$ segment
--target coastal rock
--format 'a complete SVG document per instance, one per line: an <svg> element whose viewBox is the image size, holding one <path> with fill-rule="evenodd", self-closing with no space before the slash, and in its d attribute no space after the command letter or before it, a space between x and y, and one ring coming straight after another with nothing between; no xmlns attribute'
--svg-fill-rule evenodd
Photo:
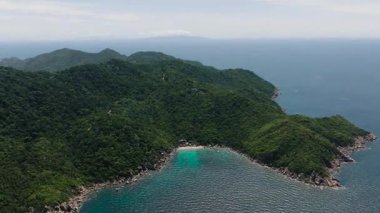
<svg viewBox="0 0 380 213"><path fill-rule="evenodd" d="M372 133L370 133L370 134L366 136L366 140L370 141L374 141L377 140L377 136Z"/></svg>
<svg viewBox="0 0 380 213"><path fill-rule="evenodd" d="M319 186L320 185L324 182L322 177L321 179L318 175L316 178L315 176L314 183Z"/></svg>
<svg viewBox="0 0 380 213"><path fill-rule="evenodd" d="M347 155L341 152L341 157L344 162L354 162L354 159Z"/></svg>
<svg viewBox="0 0 380 213"><path fill-rule="evenodd" d="M316 186L337 188L341 186L340 181L332 176L340 167L342 162L351 162L355 161L351 157L352 152L360 148L365 146L367 142L374 141L377 137L372 134L368 134L370 135L355 138L353 145L348 147L338 147L339 153L340 153L337 159L332 160L329 165L329 175L326 177L317 176L314 172L309 176L292 172L286 167L276 168L275 170L279 173L297 180ZM90 193L99 190L99 189L109 185L117 185L130 184L137 181L143 176L147 174L149 170L159 169L163 167L174 154L177 149L173 149L170 153L171 154L162 152L162 158L158 160L158 162L154 164L146 163L137 167L139 171L137 174L132 170L129 171L131 178L122 178L109 182L97 184L87 188L82 186L77 189L78 195L70 199L70 201L54 207L52 211L49 207L47 212L77 212L82 204ZM254 162L261 164L260 162L245 155L239 152L236 153L241 154ZM185 145L181 145L180 147L187 146Z"/></svg>
<svg viewBox="0 0 380 213"><path fill-rule="evenodd" d="M45 205L42 211L44 213L52 211L51 210L51 208L49 206Z"/></svg>
<svg viewBox="0 0 380 213"><path fill-rule="evenodd" d="M367 143L372 142L378 138L373 134L369 134L365 136L359 136L354 138L354 142L351 146L343 147L337 147L338 151L337 158L331 161L327 164L328 168L328 174L325 178L318 175L314 172L307 176L289 171L289 169L285 167L274 169L279 173L290 178L301 181L305 183L317 186L323 187L338 188L342 186L340 182L337 178L333 177L340 168L342 163L347 163L356 161L351 157L353 152L362 149L366 147ZM256 160L252 159L251 160L256 163L263 164Z"/></svg>
<svg viewBox="0 0 380 213"><path fill-rule="evenodd" d="M337 179L333 178L326 178L325 181L327 184L327 186L332 187L339 187L341 186L339 181Z"/></svg>
<svg viewBox="0 0 380 213"><path fill-rule="evenodd" d="M152 165L154 164L149 163L145 163L144 167L145 167L146 170L155 170L156 169L154 165L156 164Z"/></svg>
<svg viewBox="0 0 380 213"><path fill-rule="evenodd" d="M271 98L273 102L280 94L280 92L278 88L275 88L275 89Z"/></svg>
<svg viewBox="0 0 380 213"><path fill-rule="evenodd" d="M45 212L77 212L83 202L87 199L88 195L98 190L107 186L121 186L125 184L130 184L137 181L142 177L148 174L148 170L156 170L161 168L165 166L168 161L174 156L176 149L173 149L169 152L162 152L162 157L156 164L145 163L137 168L138 170L137 175L135 170L129 169L130 177L121 177L115 180L102 183L96 183L91 186L87 187L81 186L76 189L75 192L77 195L71 198L69 201L56 206L53 208L47 207Z"/></svg>
<svg viewBox="0 0 380 213"><path fill-rule="evenodd" d="M59 208L60 208L60 210L64 212L67 211L66 204L67 203L62 203L64 204L61 204Z"/></svg>
<svg viewBox="0 0 380 213"><path fill-rule="evenodd" d="M338 158L333 160L330 162L329 177L324 178L322 183L320 184L330 187L340 187L341 185L338 179L334 178L333 175L338 171L341 166L342 163L346 163L355 162L355 161L351 156L354 151L360 150L365 148L367 144L368 143L373 141L377 139L377 138L374 134L370 133L370 134L363 136L359 136L355 138L354 137L354 142L351 146L341 147L337 147L338 151L339 151L338 156Z"/></svg>

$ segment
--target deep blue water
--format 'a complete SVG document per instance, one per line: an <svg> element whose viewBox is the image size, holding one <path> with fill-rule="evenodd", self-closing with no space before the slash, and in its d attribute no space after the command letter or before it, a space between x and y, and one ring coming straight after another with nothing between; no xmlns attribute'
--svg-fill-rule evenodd
<svg viewBox="0 0 380 213"><path fill-rule="evenodd" d="M151 175L135 185L129 186L118 192L112 189L105 189L97 194L84 205L82 212L243 212L380 212L380 142L370 145L368 150L358 152L353 155L357 162L344 167L338 175L345 188L341 190L322 190L293 181L276 174L269 169L254 165L247 160L225 150L211 150L193 151L188 159L197 159L196 166L177 156L169 166L162 171ZM220 41L198 40L175 41L162 40L158 41L120 42L73 44L25 45L19 45L13 52L0 47L0 57L8 56L12 53L16 56L29 57L39 50L45 51L65 46L81 48L87 50L96 51L105 47L110 47L127 54L140 50L158 50L182 58L196 60L220 68L243 67L254 71L280 88L282 95L276 100L291 114L303 114L311 116L326 116L340 113L359 126L380 135L380 40L294 40ZM28 51L21 52L24 47L28 47Z"/></svg>

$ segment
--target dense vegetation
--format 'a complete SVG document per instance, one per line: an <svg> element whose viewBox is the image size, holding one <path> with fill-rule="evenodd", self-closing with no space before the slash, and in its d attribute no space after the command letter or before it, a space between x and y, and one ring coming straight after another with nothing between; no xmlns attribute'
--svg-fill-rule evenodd
<svg viewBox="0 0 380 213"><path fill-rule="evenodd" d="M125 60L113 60L104 63L78 66L57 72L25 72L4 67L0 67L0 212L24 211L30 205L40 210L45 205L53 205L68 198L76 187L80 185L123 177L128 177L136 173L139 167L152 168L163 153L177 146L180 139L186 139L201 144L216 144L229 146L246 153L264 163L277 167L287 167L293 172L308 174L315 172L324 176L326 168L337 153L336 146L352 144L354 136L368 134L363 130L359 129L340 116L317 119L300 116L287 116L271 98L275 87L250 71L237 69L220 71L194 62L184 61L156 53L138 53Z"/></svg>
<svg viewBox="0 0 380 213"><path fill-rule="evenodd" d="M326 176L326 167L330 167L330 162L338 155L338 151L335 146L346 146L351 145L355 136L368 134L367 132L356 127L341 116L337 116L314 119L303 116L297 115L295 116L289 116L272 121L264 125L263 127L252 133L249 140L245 141L245 151L253 157L262 162L275 167L288 167L290 171L301 174L309 175L315 172L322 176Z"/></svg>
<svg viewBox="0 0 380 213"><path fill-rule="evenodd" d="M87 64L96 64L106 62L112 59L117 59L124 60L128 57L122 55L115 51L110 49L105 49L98 53L88 53L81 51L64 48L52 52L39 55L35 57L23 60L15 57L10 58L6 58L0 61L0 66L10 67L21 70L30 71L51 71L51 72L65 69L74 66L82 65Z"/></svg>

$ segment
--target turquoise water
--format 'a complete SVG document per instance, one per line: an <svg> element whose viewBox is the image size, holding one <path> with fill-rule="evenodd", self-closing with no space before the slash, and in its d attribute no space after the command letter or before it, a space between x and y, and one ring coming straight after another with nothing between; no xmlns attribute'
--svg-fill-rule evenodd
<svg viewBox="0 0 380 213"><path fill-rule="evenodd" d="M357 188L349 188L340 190L328 189L323 190L285 178L269 169L252 163L244 157L225 149L209 148L211 149L179 151L169 165L162 170L151 174L139 182L125 187L118 191L113 188L105 189L96 194L82 207L81 212L194 212L318 212L358 212L364 208L369 212L375 212L379 209L367 202L357 206L357 199L364 200L359 195ZM342 177L344 183L352 177Z"/></svg>
<svg viewBox="0 0 380 213"><path fill-rule="evenodd" d="M194 150L178 154L165 170L156 172L134 185L128 186L118 192L112 189L104 189L83 205L82 212L286 212L380 212L380 142L370 145L368 150L355 153L356 163L345 165L338 176L345 188L340 190L327 189L323 190L305 185L285 178L268 169L253 164L241 157L225 150ZM212 43L193 45L156 46L148 49L161 50L185 58L199 60L218 67L244 67L255 71L266 79L272 82L281 89L282 94L277 101L291 114L301 113L311 116L322 116L341 114L356 124L375 133L380 136L380 41L280 41L268 42L234 43Z"/></svg>
<svg viewBox="0 0 380 213"><path fill-rule="evenodd" d="M338 175L345 189L339 190L322 190L287 179L270 170L253 164L243 158L225 150L195 150L179 153L165 169L159 172L155 172L137 183L126 187L119 191L112 189L104 189L83 205L82 212L295 212L380 212L380 142L377 141L366 150L353 154L357 162L344 167ZM356 124L375 133L380 136L380 40L292 40L214 41L210 40L173 42L168 41L121 43L71 44L39 45L20 45L19 51L12 52L14 45L6 46L0 44L0 57L11 56L30 56L43 51L66 47L78 48L97 51L106 47L110 47L127 54L142 50L157 50L186 59L197 60L220 68L243 67L254 71L280 88L282 93L277 101L291 114L299 113L311 116L322 116L341 114Z"/></svg>

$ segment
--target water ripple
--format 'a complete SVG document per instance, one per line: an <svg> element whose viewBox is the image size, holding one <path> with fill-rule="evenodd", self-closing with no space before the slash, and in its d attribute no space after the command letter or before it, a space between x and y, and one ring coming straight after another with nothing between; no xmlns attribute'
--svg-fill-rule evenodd
<svg viewBox="0 0 380 213"><path fill-rule="evenodd" d="M351 185L345 189L339 190L326 189L322 190L293 180L287 179L267 168L257 165L238 155L225 149L204 149L204 150L181 151L166 168L143 179L134 185L126 186L117 192L111 188L102 190L91 199L85 203L81 210L82 213L91 212L346 212L375 212L379 210L378 206L373 206L373 200L380 201L379 197L369 198L364 189L358 189L357 185ZM352 175L343 173L342 176L350 176Z"/></svg>

